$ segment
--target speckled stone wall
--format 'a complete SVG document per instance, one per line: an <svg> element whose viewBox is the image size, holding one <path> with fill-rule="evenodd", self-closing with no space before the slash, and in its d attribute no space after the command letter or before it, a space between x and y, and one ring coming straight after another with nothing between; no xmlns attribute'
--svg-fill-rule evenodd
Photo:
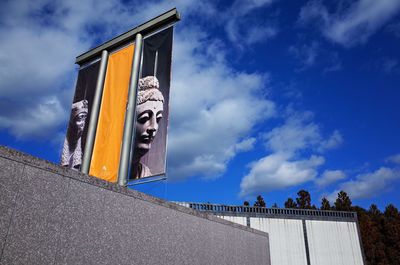
<svg viewBox="0 0 400 265"><path fill-rule="evenodd" d="M19 264L41 265L48 264L173 264L223 264L270 265L268 234L220 219L210 214L202 213L180 206L76 172L4 147L0 147L0 265Z"/></svg>

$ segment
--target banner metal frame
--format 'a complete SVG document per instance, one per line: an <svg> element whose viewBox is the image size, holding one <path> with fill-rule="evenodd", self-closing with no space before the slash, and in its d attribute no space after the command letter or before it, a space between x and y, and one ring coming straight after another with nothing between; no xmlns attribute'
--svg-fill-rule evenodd
<svg viewBox="0 0 400 265"><path fill-rule="evenodd" d="M88 174L90 168L90 164L92 156L98 121L104 84L106 72L108 61L108 51L103 49L101 60L99 72L95 92L90 118L85 146L82 161L81 172Z"/></svg>
<svg viewBox="0 0 400 265"><path fill-rule="evenodd" d="M130 152L132 141L132 137L134 130L136 122L135 113L136 115L137 94L137 90L139 78L140 65L142 54L143 39L142 35L139 33L136 34L134 54L132 65L131 78L129 88L129 92L127 106L125 115L125 119L123 135L121 150L120 160L118 174L118 184L121 186L125 186L127 181L129 170L129 164Z"/></svg>
<svg viewBox="0 0 400 265"><path fill-rule="evenodd" d="M76 57L75 63L81 65L91 60L96 57L100 56L103 50L110 50L116 47L120 46L129 41L135 38L136 34L140 34L143 36L145 36L164 27L164 26L178 22L181 18L179 13L176 8L170 10L142 24L114 38Z"/></svg>

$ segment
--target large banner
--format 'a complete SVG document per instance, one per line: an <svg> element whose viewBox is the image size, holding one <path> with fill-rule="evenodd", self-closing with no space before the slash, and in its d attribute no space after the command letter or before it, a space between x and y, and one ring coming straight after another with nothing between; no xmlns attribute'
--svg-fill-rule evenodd
<svg viewBox="0 0 400 265"><path fill-rule="evenodd" d="M97 111L93 111L97 119L97 126L90 129L95 133L93 143L93 150L90 156L89 174L96 177L112 182L117 182L121 158L121 153L124 130L130 131L126 127L125 118L127 109L129 89L137 90L135 125L131 149L128 181L132 181L166 174L166 148L169 111L169 101L171 74L171 63L173 32L173 26L170 27L144 37L139 74L138 87L129 88L131 81L133 59L136 52L134 43L126 44L120 44L125 46L113 47L108 57L105 73L101 70L102 79L104 83L101 94L101 101L97 116ZM80 69L67 132L61 159L61 165L79 170L82 163L89 122L101 61L97 60Z"/></svg>
<svg viewBox="0 0 400 265"><path fill-rule="evenodd" d="M165 174L166 170L166 151L167 131L169 112L169 98L171 74L171 63L173 32L173 26L145 39L144 38L141 74L139 81L136 112L136 125L134 139L131 153L131 163L129 181L159 175Z"/></svg>
<svg viewBox="0 0 400 265"><path fill-rule="evenodd" d="M90 168L89 174L108 181L113 182L117 181L121 147L124 125L125 114L128 97L129 82L131 77L132 62L134 51L134 44L130 45L113 53L109 56L107 69L102 98L100 111L96 134L95 143Z"/></svg>
<svg viewBox="0 0 400 265"><path fill-rule="evenodd" d="M66 136L63 147L61 159L61 165L67 167L79 170L82 164L83 152L85 145L89 121L95 89L99 71L100 61L98 61L80 69L78 75L73 103L71 107L71 112L68 126Z"/></svg>

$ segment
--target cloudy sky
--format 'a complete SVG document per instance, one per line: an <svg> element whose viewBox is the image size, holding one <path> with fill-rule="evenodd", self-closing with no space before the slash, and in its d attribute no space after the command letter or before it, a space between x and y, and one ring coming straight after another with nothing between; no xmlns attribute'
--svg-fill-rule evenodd
<svg viewBox="0 0 400 265"><path fill-rule="evenodd" d="M341 0L337 1L307 0L296 1L280 0L199 1L193 0L157 1L118 1L7 0L0 3L0 140L0 144L55 162L59 160L78 68L74 63L75 57L93 47L176 6L181 13L182 21L176 26L173 55L173 77L171 89L171 109L168 151L168 181L138 186L139 190L170 200L238 204L246 200L254 201L256 195L262 194L269 206L275 202L281 207L288 197L296 197L297 190L304 189L310 191L314 203L319 207L322 196L326 196L332 201L339 190L346 190L354 202L366 208L373 202L382 208L390 202L400 206L400 75L400 0Z"/></svg>

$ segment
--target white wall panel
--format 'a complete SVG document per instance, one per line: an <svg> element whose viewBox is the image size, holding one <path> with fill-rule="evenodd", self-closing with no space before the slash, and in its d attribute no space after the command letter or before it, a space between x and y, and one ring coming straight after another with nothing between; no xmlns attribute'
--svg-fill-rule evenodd
<svg viewBox="0 0 400 265"><path fill-rule="evenodd" d="M185 202L179 202L171 201L174 203L185 207L190 208L190 204Z"/></svg>
<svg viewBox="0 0 400 265"><path fill-rule="evenodd" d="M233 222L239 224L246 226L247 226L247 222L246 217L229 216L223 216L217 215L217 217Z"/></svg>
<svg viewBox="0 0 400 265"><path fill-rule="evenodd" d="M362 265L363 261L356 223L354 222L317 221L315 220L306 221L307 232L309 245L310 259L311 265Z"/></svg>
<svg viewBox="0 0 400 265"><path fill-rule="evenodd" d="M250 227L259 230L269 233L270 247L271 265L307 265L304 236L302 224L301 220L266 218L250 218Z"/></svg>

